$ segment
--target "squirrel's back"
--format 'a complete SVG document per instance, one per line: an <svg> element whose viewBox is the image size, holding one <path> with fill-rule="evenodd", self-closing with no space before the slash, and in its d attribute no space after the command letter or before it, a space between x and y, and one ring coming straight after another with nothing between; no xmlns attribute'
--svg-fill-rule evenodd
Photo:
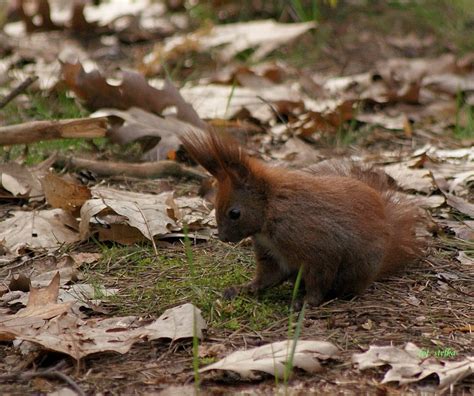
<svg viewBox="0 0 474 396"><path fill-rule="evenodd" d="M376 279L380 279L402 269L407 265L419 259L422 255L425 248L425 241L415 233L422 222L422 215L419 209L409 197L397 191L396 182L382 170L369 166L357 165L348 161L327 160L305 169L305 171L315 175L340 176L356 179L366 184L378 192L383 202L387 227L389 231L390 238L384 253L384 258Z"/></svg>

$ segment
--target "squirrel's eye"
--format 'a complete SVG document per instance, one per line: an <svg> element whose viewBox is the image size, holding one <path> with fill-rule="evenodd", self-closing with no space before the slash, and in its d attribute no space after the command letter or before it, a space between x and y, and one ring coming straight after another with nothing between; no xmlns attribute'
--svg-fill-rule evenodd
<svg viewBox="0 0 474 396"><path fill-rule="evenodd" d="M238 209L232 208L234 209L229 210L228 215L230 219L235 220L239 218L240 216L240 210Z"/></svg>

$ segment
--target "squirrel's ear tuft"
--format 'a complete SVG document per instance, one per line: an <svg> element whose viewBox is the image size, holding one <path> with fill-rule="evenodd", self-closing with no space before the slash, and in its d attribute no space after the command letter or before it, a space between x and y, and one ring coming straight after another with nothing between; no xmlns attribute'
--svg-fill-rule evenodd
<svg viewBox="0 0 474 396"><path fill-rule="evenodd" d="M184 134L181 138L184 148L192 158L218 179L229 177L231 181L235 184L245 183L251 177L250 159L236 140L227 135L218 134L215 130L198 134L194 132Z"/></svg>
<svg viewBox="0 0 474 396"><path fill-rule="evenodd" d="M187 132L180 137L180 139L186 152L190 155L192 159L202 166L216 178L221 170L221 167L215 153L212 143L206 133Z"/></svg>

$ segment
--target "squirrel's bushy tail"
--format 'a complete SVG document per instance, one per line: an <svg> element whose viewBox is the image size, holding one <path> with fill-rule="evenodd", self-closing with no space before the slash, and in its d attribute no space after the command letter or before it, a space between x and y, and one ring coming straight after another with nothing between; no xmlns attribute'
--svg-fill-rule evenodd
<svg viewBox="0 0 474 396"><path fill-rule="evenodd" d="M349 177L356 179L379 191L384 202L387 225L390 229L390 237L384 255L383 262L375 279L381 279L402 269L406 266L417 261L421 258L426 247L426 241L417 235L416 230L423 224L423 217L420 209L413 200L397 190L396 182L382 170L367 166L360 166L348 161L339 161L327 160L310 167L305 170L318 175L335 175Z"/></svg>
<svg viewBox="0 0 474 396"><path fill-rule="evenodd" d="M389 241L384 256L383 262L376 279L380 279L394 273L408 265L419 260L422 256L425 249L425 241L419 236L417 236L417 228L422 224L423 220L420 208L411 200L394 190L389 190L382 192L385 203L385 211L387 222L391 232Z"/></svg>

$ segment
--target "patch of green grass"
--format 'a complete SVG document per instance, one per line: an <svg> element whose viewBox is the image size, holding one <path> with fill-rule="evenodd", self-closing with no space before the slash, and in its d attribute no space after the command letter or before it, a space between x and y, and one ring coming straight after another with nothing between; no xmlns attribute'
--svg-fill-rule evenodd
<svg viewBox="0 0 474 396"><path fill-rule="evenodd" d="M460 110L460 114L464 119L462 123L459 119L454 128L454 137L461 140L468 139L474 139L474 110L472 106L467 106Z"/></svg>
<svg viewBox="0 0 474 396"><path fill-rule="evenodd" d="M15 101L9 103L2 110L2 115L7 125L18 123L37 120L65 119L74 118L79 118L87 116L88 112L83 109L77 104L73 98L68 96L66 92L60 92L56 94L46 95L39 93L27 93L28 100L24 106L20 105Z"/></svg>
<svg viewBox="0 0 474 396"><path fill-rule="evenodd" d="M462 51L470 51L474 49L474 38L472 34L472 29L474 21L474 3L470 0L411 0L407 1L395 0L387 3L391 8L399 10L407 16L407 22L412 21L417 30L426 32L430 31L437 35L444 43L455 44Z"/></svg>
<svg viewBox="0 0 474 396"><path fill-rule="evenodd" d="M107 302L112 305L113 314L122 315L159 315L166 309L187 302L194 303L202 312L209 325L215 328L263 330L276 321L289 315L292 286L288 284L272 289L258 297L248 296L240 296L231 301L223 300L222 291L227 287L247 282L253 276L254 266L253 252L249 249L224 245L216 241L206 244L193 246L193 268L189 264L189 259L184 248L179 249L159 250L158 258L150 246L119 247L114 246L103 249L103 257L100 263L86 273L89 279L99 278L108 287L120 288L119 294L108 297Z"/></svg>
<svg viewBox="0 0 474 396"><path fill-rule="evenodd" d="M456 119L453 133L455 138L463 140L464 139L470 139L474 138L474 110L473 106L466 105L464 96L462 92L458 92L456 100Z"/></svg>
<svg viewBox="0 0 474 396"><path fill-rule="evenodd" d="M57 151L64 153L70 151L76 153L80 151L90 150L90 146L85 139L59 139L39 142L26 145L17 145L6 147L0 147L0 157L4 162L12 160L17 160L21 158L26 165L34 165L46 159L50 155ZM91 141L97 146L101 146L105 144L106 138L98 138Z"/></svg>
<svg viewBox="0 0 474 396"><path fill-rule="evenodd" d="M19 105L15 101L8 104L2 111L2 116L6 125L10 125L24 122L45 120L79 118L86 117L89 113L79 107L75 101L64 92L47 96L40 93L27 94L28 98L27 104L23 106ZM18 159L22 156L24 161L28 166L40 162L56 151L64 152L70 150L78 151L90 148L87 142L83 139L58 139L60 140L45 141L34 143L27 145L16 145L8 147L0 147L0 156L5 161ZM94 144L99 145L103 144L106 139L93 139Z"/></svg>
<svg viewBox="0 0 474 396"><path fill-rule="evenodd" d="M199 361L200 367L214 363L219 360L215 357L201 357Z"/></svg>

